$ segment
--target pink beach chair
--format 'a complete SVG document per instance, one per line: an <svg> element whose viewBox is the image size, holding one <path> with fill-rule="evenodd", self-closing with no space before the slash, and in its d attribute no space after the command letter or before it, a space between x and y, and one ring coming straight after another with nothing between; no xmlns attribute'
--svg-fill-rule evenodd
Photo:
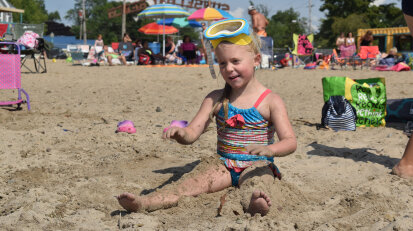
<svg viewBox="0 0 413 231"><path fill-rule="evenodd" d="M17 89L18 93L18 98L14 101L0 101L0 106L13 105L17 104L17 109L20 109L21 103L27 103L28 110L30 110L30 106L29 95L21 87L21 73L20 69L21 61L20 52L20 48L18 44L11 42L0 42L0 47L6 47L8 51L12 50L12 44L17 48L17 54L11 53L13 52L8 52L8 54L0 53L0 89ZM26 97L26 101L22 99L21 93L24 93Z"/></svg>

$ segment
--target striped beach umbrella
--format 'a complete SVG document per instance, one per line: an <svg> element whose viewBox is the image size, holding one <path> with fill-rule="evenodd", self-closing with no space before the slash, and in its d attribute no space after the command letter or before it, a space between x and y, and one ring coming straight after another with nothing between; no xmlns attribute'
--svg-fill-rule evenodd
<svg viewBox="0 0 413 231"><path fill-rule="evenodd" d="M138 17L153 18L174 18L187 17L191 14L185 10L181 7L176 5L170 4L156 4L158 5L153 5L148 7L144 10L138 14Z"/></svg>
<svg viewBox="0 0 413 231"><path fill-rule="evenodd" d="M198 22L194 20L187 20L187 18L168 18L164 20L158 20L157 23L161 25L164 24L169 26L170 25L171 25L177 28L181 28L190 26L191 27L202 27L202 25Z"/></svg>
<svg viewBox="0 0 413 231"><path fill-rule="evenodd" d="M167 18L173 18L188 17L190 14L185 10L181 7L176 5L170 4L157 4L148 7L144 10L138 14L138 17L145 18L161 18L164 20ZM165 56L165 33L163 33L163 56Z"/></svg>

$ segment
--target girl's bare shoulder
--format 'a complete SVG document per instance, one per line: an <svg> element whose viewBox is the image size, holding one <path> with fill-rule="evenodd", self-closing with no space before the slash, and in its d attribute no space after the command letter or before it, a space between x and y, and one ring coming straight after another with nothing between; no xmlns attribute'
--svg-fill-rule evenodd
<svg viewBox="0 0 413 231"><path fill-rule="evenodd" d="M221 97L223 93L223 89L216 89L218 90L214 90L209 93L206 97L206 98L210 98L215 102L217 102Z"/></svg>
<svg viewBox="0 0 413 231"><path fill-rule="evenodd" d="M283 100L277 93L273 92L272 92L266 96L264 103L266 103L270 108L271 109L275 109L281 107L285 107L284 101Z"/></svg>

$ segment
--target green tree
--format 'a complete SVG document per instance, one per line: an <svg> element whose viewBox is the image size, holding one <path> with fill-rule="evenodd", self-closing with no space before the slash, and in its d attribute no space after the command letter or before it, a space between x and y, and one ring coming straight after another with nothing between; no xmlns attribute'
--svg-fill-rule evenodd
<svg viewBox="0 0 413 231"><path fill-rule="evenodd" d="M292 46L292 37L293 33L301 34L305 32L306 24L306 18L301 18L299 13L290 8L290 9L283 11L277 11L277 13L270 18L269 23L266 29L268 36L272 37L274 41L274 47L279 47Z"/></svg>
<svg viewBox="0 0 413 231"><path fill-rule="evenodd" d="M56 11L48 13L48 21L52 21L56 22L61 21L61 19L60 15L58 11Z"/></svg>
<svg viewBox="0 0 413 231"><path fill-rule="evenodd" d="M45 8L44 0L9 0L10 3L15 7L19 9L24 9L25 11L23 14L23 23L31 23L33 24L44 23L48 18L47 12ZM13 19L16 23L20 21L20 14L16 13L13 13Z"/></svg>
<svg viewBox="0 0 413 231"><path fill-rule="evenodd" d="M394 3L381 5L377 6L372 3L376 0L322 0L323 3L319 10L326 13L326 17L322 21L319 32L316 37L316 41L319 41L322 47L334 47L336 38L338 37L341 32L352 32L357 37L357 29L364 28L380 28L404 26L406 25L404 21L402 12Z"/></svg>
<svg viewBox="0 0 413 231"><path fill-rule="evenodd" d="M403 14L400 8L396 6L395 2L390 4L385 4L377 6L371 6L367 12L366 13L371 28L378 28L395 27L406 26L406 22L405 22Z"/></svg>

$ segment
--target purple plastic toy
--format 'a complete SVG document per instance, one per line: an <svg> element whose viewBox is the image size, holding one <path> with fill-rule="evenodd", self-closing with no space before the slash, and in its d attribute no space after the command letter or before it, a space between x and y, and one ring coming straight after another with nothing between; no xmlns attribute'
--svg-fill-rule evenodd
<svg viewBox="0 0 413 231"><path fill-rule="evenodd" d="M118 123L117 129L116 132L126 132L130 134L135 133L136 133L136 128L134 127L134 123L132 121L128 120L124 120L124 121Z"/></svg>
<svg viewBox="0 0 413 231"><path fill-rule="evenodd" d="M171 125L169 126L162 131L165 132L170 128L173 127L179 127L183 128L187 126L188 125L188 121L182 120L171 120L173 121L169 124Z"/></svg>

